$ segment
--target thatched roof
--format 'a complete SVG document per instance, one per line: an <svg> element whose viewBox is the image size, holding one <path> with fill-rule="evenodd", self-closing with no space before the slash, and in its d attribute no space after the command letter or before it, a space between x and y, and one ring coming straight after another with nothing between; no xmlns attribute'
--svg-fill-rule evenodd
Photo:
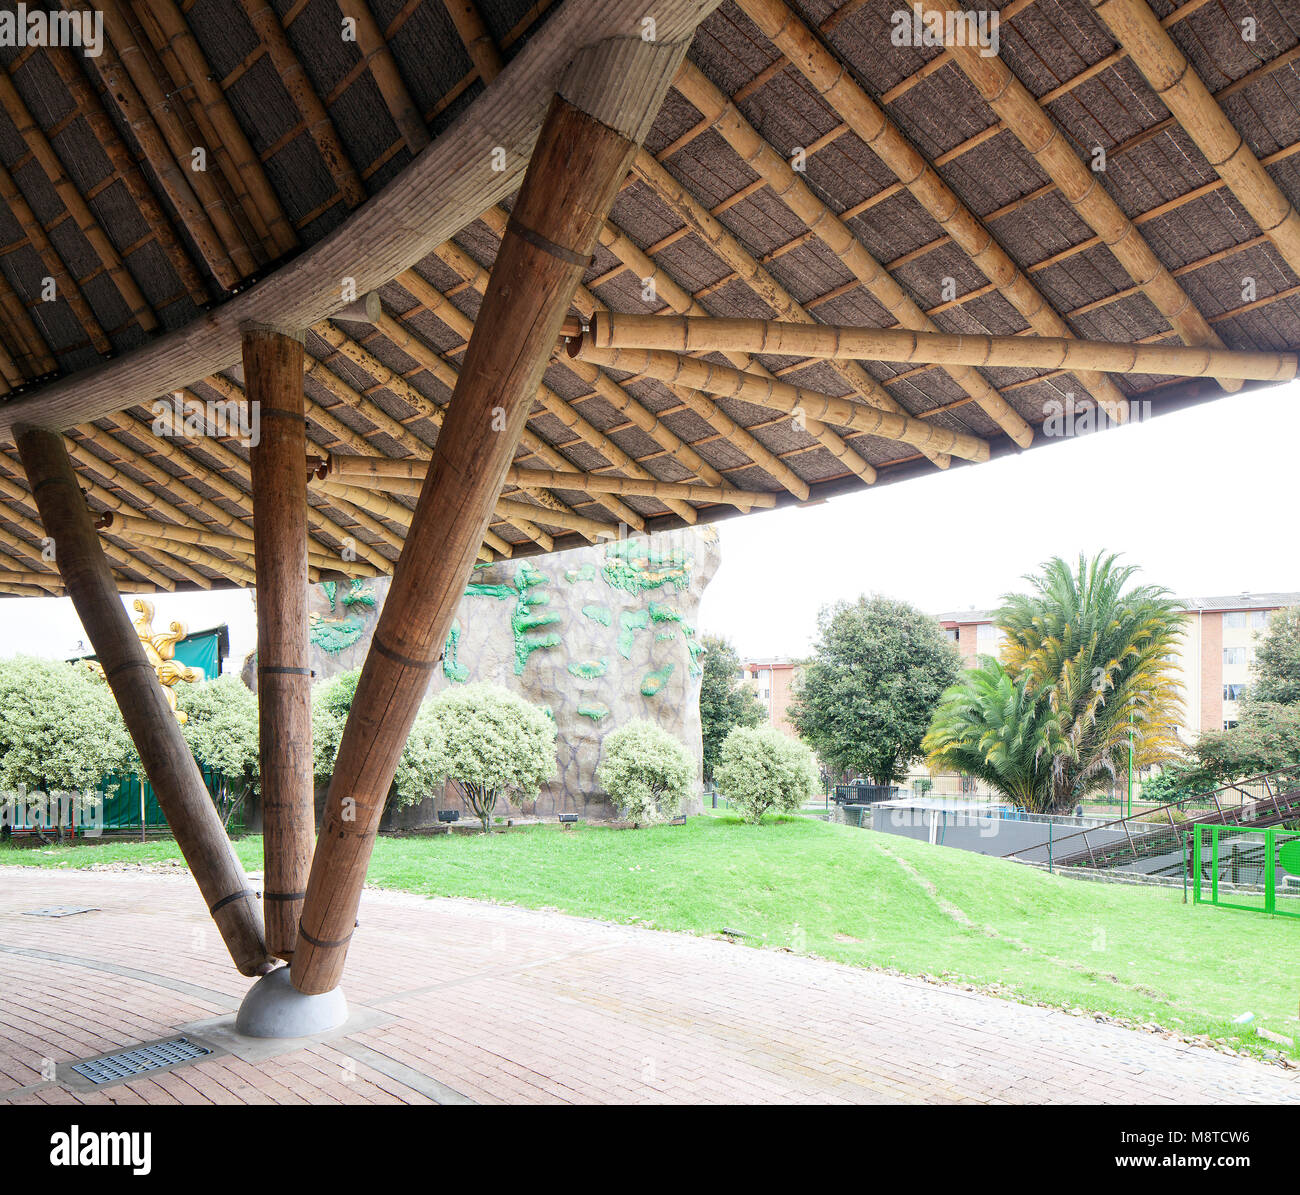
<svg viewBox="0 0 1300 1195"><path fill-rule="evenodd" d="M92 508L185 530L143 538L107 529L104 542L124 587L208 588L252 579L248 450L235 435L181 434L152 403L180 391L179 414L241 396L236 315L282 285L307 320L309 434L321 454L426 459L438 432L528 148L507 144L508 170L494 177L482 159L509 111L535 106L526 86L572 21L619 7L596 0L272 0L107 0L102 55L38 46L0 48L0 592L62 592L9 431L17 419L64 428ZM664 312L973 333L1289 351L1300 341L1300 64L1300 22L1284 3L1150 0L1015 0L1002 8L996 57L972 47L894 44L895 0L728 0L705 20L615 205L574 311ZM519 466L739 489L793 502L965 465L900 441L574 360L557 354L515 463ZM987 443L991 456L1051 443L1040 426L1062 403L1149 401L1153 415L1226 393L1212 379L726 355L707 358L907 416ZM604 527L667 528L735 513L719 502L530 485L503 495L536 511L492 523L486 551L519 555L586 542ZM400 487L344 491L327 479L312 486L315 564L355 541L363 570L391 568L415 501ZM342 307L349 276L383 301L377 324L316 316ZM434 221L412 214L437 184L455 191ZM383 240L349 267L344 248ZM1155 34L1129 35L1153 11ZM423 256L397 269L416 242Z"/></svg>

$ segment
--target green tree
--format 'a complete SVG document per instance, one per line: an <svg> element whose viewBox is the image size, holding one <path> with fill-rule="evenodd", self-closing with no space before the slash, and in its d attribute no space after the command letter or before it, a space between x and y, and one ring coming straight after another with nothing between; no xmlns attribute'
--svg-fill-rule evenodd
<svg viewBox="0 0 1300 1195"><path fill-rule="evenodd" d="M979 664L945 692L923 745L932 766L980 778L1019 808L1034 812L1049 812L1054 806L1054 771L1061 760L1070 758L1073 750L1045 693L1031 691L1028 675L1014 682L999 662L991 657L981 657Z"/></svg>
<svg viewBox="0 0 1300 1195"><path fill-rule="evenodd" d="M763 721L765 713L753 692L738 680L741 662L736 650L724 637L706 636L701 640L704 650L700 697L704 776L710 779L723 741L735 726L753 727Z"/></svg>
<svg viewBox="0 0 1300 1195"><path fill-rule="evenodd" d="M1208 787L1300 763L1300 704L1252 701L1247 703L1241 721L1232 729L1206 732L1199 736L1194 751L1201 774L1214 783Z"/></svg>
<svg viewBox="0 0 1300 1195"><path fill-rule="evenodd" d="M543 783L557 773L555 725L543 710L498 685L482 683L450 687L431 701L444 736L447 777L457 785L486 830L490 829L492 815L501 794L511 792L524 799L536 798Z"/></svg>
<svg viewBox="0 0 1300 1195"><path fill-rule="evenodd" d="M57 794L63 799L53 804L54 820L62 837L63 813L89 814L103 802L100 787L107 774L132 769L139 762L107 683L85 666L32 657L20 656L0 661L0 789L9 795L19 792Z"/></svg>
<svg viewBox="0 0 1300 1195"><path fill-rule="evenodd" d="M235 814L259 788L260 778L258 703L256 697L236 674L228 674L210 681L177 686L178 708L187 716L181 730L197 762L217 773L220 783L217 801L223 824L228 826Z"/></svg>
<svg viewBox="0 0 1300 1195"><path fill-rule="evenodd" d="M879 784L891 784L905 776L911 763L921 754L922 742L941 694L957 678L960 660L936 621L906 603L874 595L823 609L818 620L819 636L814 655L796 686L788 717L801 735L832 770L866 775Z"/></svg>
<svg viewBox="0 0 1300 1195"><path fill-rule="evenodd" d="M1127 766L1131 737L1136 767L1167 763L1178 756L1176 729L1182 710L1175 660L1184 615L1167 591L1151 586L1127 587L1137 569L1116 564L1117 557L1100 553L1089 560L1081 556L1073 569L1058 557L1044 564L1041 574L1029 576L1031 592L1007 595L993 622L1006 635L1000 666L989 660L980 666L981 677L947 694L927 745L934 762L964 760L960 770L984 777L1017 804L1047 812L1065 811Z"/></svg>
<svg viewBox="0 0 1300 1195"><path fill-rule="evenodd" d="M1260 637L1256 651L1253 682L1248 695L1251 701L1265 703L1300 704L1300 606L1274 611L1264 635Z"/></svg>
<svg viewBox="0 0 1300 1195"><path fill-rule="evenodd" d="M771 727L735 727L723 743L715 771L715 780L730 804L751 824L758 824L766 811L795 812L820 792L820 777L812 754L806 745Z"/></svg>
<svg viewBox="0 0 1300 1195"><path fill-rule="evenodd" d="M1137 566L1118 564L1115 554L1099 553L1089 560L1081 555L1073 568L1059 557L1046 562L1041 573L1024 578L1032 585L1029 593L1007 595L994 620L1006 637L1001 660L1012 680L1026 679L1029 694L1046 697L1070 746L1054 759L1052 812L1068 808L1127 768L1131 738L1135 768L1168 762L1180 753L1177 729L1183 710L1175 654L1183 632L1184 613L1168 590L1148 585L1129 587Z"/></svg>
<svg viewBox="0 0 1300 1195"><path fill-rule="evenodd" d="M443 732L431 700L426 700L421 706L398 763L389 799L398 809L417 804L441 784L447 773L447 762ZM312 697L313 759L316 781L327 784L332 775L338 750L360 676L358 669L322 681L314 687Z"/></svg>
<svg viewBox="0 0 1300 1195"><path fill-rule="evenodd" d="M693 762L685 747L667 731L647 720L634 720L608 735L602 744L603 756L595 777L628 819L640 824L650 824L676 815L689 794L694 776Z"/></svg>

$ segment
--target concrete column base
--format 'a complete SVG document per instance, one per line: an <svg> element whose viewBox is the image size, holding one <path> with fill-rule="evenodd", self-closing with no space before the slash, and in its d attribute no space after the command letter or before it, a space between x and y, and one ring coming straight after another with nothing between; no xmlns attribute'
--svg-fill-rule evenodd
<svg viewBox="0 0 1300 1195"><path fill-rule="evenodd" d="M348 1019L348 1005L340 987L320 995L305 995L292 986L289 966L276 969L258 979L244 998L235 1021L235 1032L245 1036L261 1038L293 1038L317 1035L339 1027Z"/></svg>

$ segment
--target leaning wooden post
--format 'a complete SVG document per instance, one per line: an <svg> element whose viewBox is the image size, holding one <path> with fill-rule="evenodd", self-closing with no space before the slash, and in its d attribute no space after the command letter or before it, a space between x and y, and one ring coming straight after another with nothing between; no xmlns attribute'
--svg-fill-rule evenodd
<svg viewBox="0 0 1300 1195"><path fill-rule="evenodd" d="M260 760L264 855L264 907L268 950L279 958L292 959L315 835L307 604L308 552L305 405L303 384L304 336L266 327L248 326L241 331L246 400L259 411L260 440L250 451L257 604L257 658Z"/></svg>
<svg viewBox="0 0 1300 1195"><path fill-rule="evenodd" d="M292 983L301 993L320 994L335 988L341 975L375 834L397 763L434 668L575 290L610 205L686 47L619 39L580 53L572 90L562 85L546 117L503 239L385 604L376 628L338 752L310 877L292 968Z"/></svg>
<svg viewBox="0 0 1300 1195"><path fill-rule="evenodd" d="M238 969L245 975L261 975L274 967L264 943L256 898L234 853L200 773L120 598L61 435L42 429L21 426L14 430L18 449L44 528L54 543L56 562L68 593L95 650L163 812Z"/></svg>

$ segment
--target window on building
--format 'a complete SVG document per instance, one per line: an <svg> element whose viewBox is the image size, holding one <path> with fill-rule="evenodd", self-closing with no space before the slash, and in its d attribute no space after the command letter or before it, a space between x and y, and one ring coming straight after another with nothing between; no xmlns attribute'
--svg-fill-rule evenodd
<svg viewBox="0 0 1300 1195"><path fill-rule="evenodd" d="M1229 647L1223 649L1223 661L1225 665L1241 665L1247 663L1247 650L1243 647Z"/></svg>
<svg viewBox="0 0 1300 1195"><path fill-rule="evenodd" d="M1002 631L992 624L979 624L977 628L977 653L983 655L990 655L995 656L999 654L1005 637Z"/></svg>
<svg viewBox="0 0 1300 1195"><path fill-rule="evenodd" d="M1225 720L1223 723L1223 730L1230 730L1234 728L1238 725L1238 721L1234 719L1235 720Z"/></svg>
<svg viewBox="0 0 1300 1195"><path fill-rule="evenodd" d="M945 628L946 637L950 642L957 643L960 639L960 629L957 627Z"/></svg>
<svg viewBox="0 0 1300 1195"><path fill-rule="evenodd" d="M1223 699L1226 701L1239 701L1244 698L1246 691L1246 686L1240 683L1234 684L1230 684L1223 685Z"/></svg>
<svg viewBox="0 0 1300 1195"><path fill-rule="evenodd" d="M1264 610L1251 611L1250 618L1250 625L1252 629L1259 630L1267 629L1272 611Z"/></svg>
<svg viewBox="0 0 1300 1195"><path fill-rule="evenodd" d="M1223 627L1231 629L1244 629L1247 625L1247 612L1236 611L1223 614Z"/></svg>

